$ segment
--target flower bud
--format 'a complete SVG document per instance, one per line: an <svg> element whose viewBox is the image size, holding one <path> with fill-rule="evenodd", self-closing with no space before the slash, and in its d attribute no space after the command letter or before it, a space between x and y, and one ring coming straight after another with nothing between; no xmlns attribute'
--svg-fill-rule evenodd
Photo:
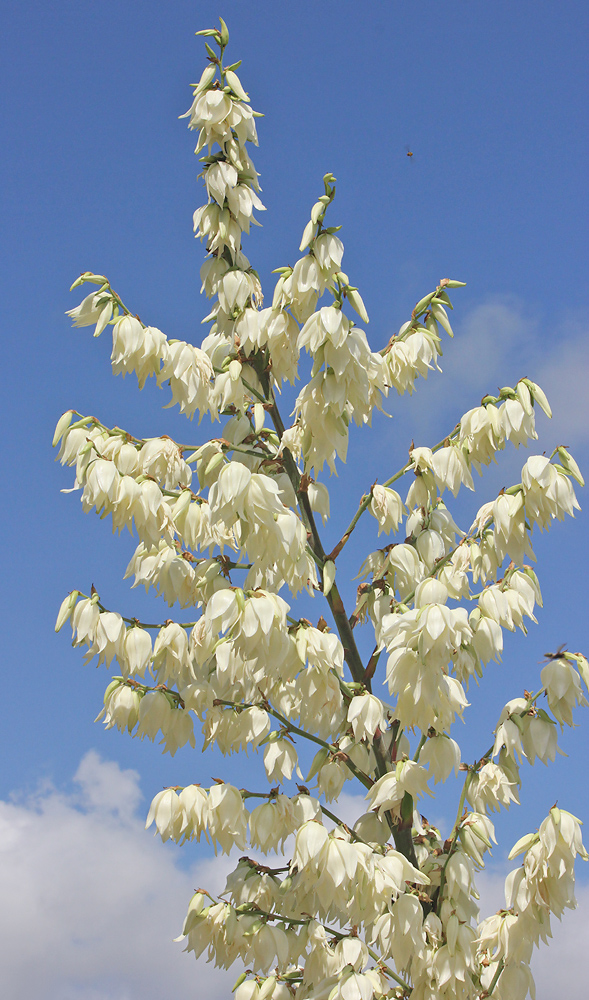
<svg viewBox="0 0 589 1000"><path fill-rule="evenodd" d="M249 102L249 96L245 91L236 73L231 70L225 70L225 77L228 84L235 95L241 100L245 102Z"/></svg>
<svg viewBox="0 0 589 1000"><path fill-rule="evenodd" d="M65 598L60 607L57 618L55 627L55 631L59 632L65 623L70 619L80 593L79 591L74 590Z"/></svg>
<svg viewBox="0 0 589 1000"><path fill-rule="evenodd" d="M328 560L324 563L323 570L323 594L327 597L335 581L336 571L335 562Z"/></svg>
<svg viewBox="0 0 589 1000"><path fill-rule="evenodd" d="M195 96L203 91L208 89L215 75L216 69L215 65L210 64L205 69L202 74L200 79L193 92Z"/></svg>
<svg viewBox="0 0 589 1000"><path fill-rule="evenodd" d="M258 985L254 979L241 981L241 976L237 982L234 991L236 1000L259 1000L259 995L260 991ZM243 977L245 977L246 973L242 973Z"/></svg>
<svg viewBox="0 0 589 1000"><path fill-rule="evenodd" d="M348 288L346 292L347 300L360 317L364 323L368 324L369 322L367 311L361 296L357 289Z"/></svg>
<svg viewBox="0 0 589 1000"><path fill-rule="evenodd" d="M306 225L303 233L299 249L301 251L305 250L312 243L314 235L315 225L311 219Z"/></svg>
<svg viewBox="0 0 589 1000"><path fill-rule="evenodd" d="M55 447L61 439L72 422L74 411L72 410L68 410L60 417L56 426L52 443L52 447Z"/></svg>

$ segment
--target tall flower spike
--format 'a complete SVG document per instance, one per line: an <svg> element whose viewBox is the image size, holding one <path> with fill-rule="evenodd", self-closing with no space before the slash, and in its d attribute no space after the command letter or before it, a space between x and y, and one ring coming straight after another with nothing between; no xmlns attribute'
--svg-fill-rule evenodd
<svg viewBox="0 0 589 1000"><path fill-rule="evenodd" d="M351 424L365 425L392 387L401 395L437 366L443 332L451 336L449 291L463 283L444 279L414 307L410 318L381 352L374 352L354 321L369 322L363 298L342 269L343 243L326 215L335 195L335 176L328 174L302 235L299 260L279 272L272 303L264 309L259 279L241 246L262 205L249 147L257 142L255 117L235 64L226 66L227 25L204 31L209 62L194 88L188 126L196 131L207 203L195 212L195 228L208 250L200 275L212 326L201 347L173 339L139 319L101 275L85 271L74 284L95 286L70 316L75 326L113 327L112 372L167 384L182 413L219 420L218 437L187 446L164 436L143 438L70 410L58 420L54 440L61 462L73 468L83 507L138 535L126 575L186 612L175 622L167 610L146 623L105 606L96 592L72 591L61 604L55 628L71 623L74 646L85 647L85 659L118 670L106 689L101 717L106 727L155 742L171 756L202 738L203 749L258 755L262 782L243 789L225 780L164 789L155 796L147 817L163 841L209 840L217 852L242 854L218 900L199 889L190 901L182 937L196 957L204 953L221 968L243 964L234 990L237 1000L369 1000L410 994L417 1000L522 1000L533 985L529 964L533 948L550 933L550 917L574 906L574 861L587 858L577 818L555 806L537 831L514 846L524 863L507 878L505 909L479 923L476 877L496 839L490 813L518 804L525 762L555 760L558 723L572 725L577 706L586 704L589 669L585 656L562 649L546 657L537 691L510 698L475 761L464 761L451 726L467 712L467 686L504 653L503 631L526 630L542 601L529 535L578 508L571 480L582 485L583 476L566 447L527 460L520 480L483 504L469 532L462 531L446 504L510 442L516 447L535 439L535 405L551 413L544 392L527 377L486 397L435 444L412 444L401 468L368 485L348 526L328 552L314 516L340 515L343 500L316 480L321 468L345 459ZM347 569L341 553L368 509L388 544L364 557L353 615L339 590ZM442 834L418 810L430 785L464 777L454 824ZM300 351L310 355L310 379L297 393L294 425L285 429L274 390L297 378ZM326 604L310 621L295 606L302 589ZM359 626L373 636L371 656L362 659ZM291 858L259 863L256 852L283 854L292 845ZM355 823L347 812L360 792L366 801ZM345 809L339 797L356 782ZM390 701L378 696L386 682Z"/></svg>

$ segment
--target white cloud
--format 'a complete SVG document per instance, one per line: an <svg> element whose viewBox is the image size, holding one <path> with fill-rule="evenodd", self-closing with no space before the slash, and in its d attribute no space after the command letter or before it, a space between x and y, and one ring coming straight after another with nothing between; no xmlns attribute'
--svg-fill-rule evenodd
<svg viewBox="0 0 589 1000"><path fill-rule="evenodd" d="M74 780L78 790L65 794L48 787L31 796L0 802L0 939L2 943L2 995L13 1000L157 1000L172 996L179 1000L207 996L208 1000L226 998L238 973L219 971L183 953L181 944L172 942L179 932L193 888L203 884L214 891L222 888L229 865L226 860L206 860L186 872L178 866L176 853L145 832L137 774L102 760L93 751L84 756Z"/></svg>
<svg viewBox="0 0 589 1000"><path fill-rule="evenodd" d="M529 356L534 352L535 324L526 313L521 302L513 297L498 297L474 308L459 326L459 332L451 345L444 346L444 374L456 385L462 384L471 394L493 392L499 385L512 384L516 380L526 374Z"/></svg>
<svg viewBox="0 0 589 1000"><path fill-rule="evenodd" d="M75 789L64 793L49 785L33 794L0 801L0 939L2 943L2 995L14 1000L160 1000L173 996L175 1000L226 1000L239 969L225 973L182 953L182 945L174 943L193 889L200 885L219 892L233 863L225 858L205 859L186 871L179 865L180 851L162 843L144 830L145 804L141 804L138 775L89 752L83 759L74 778ZM533 965L537 983L537 1000L566 995L569 1000L581 1000L586 996L584 947L589 935L589 885L579 890L579 909L555 924L553 945L538 952ZM503 872L490 872L479 876L483 913L492 912L502 904ZM345 794L336 809L351 821L364 806L361 797Z"/></svg>

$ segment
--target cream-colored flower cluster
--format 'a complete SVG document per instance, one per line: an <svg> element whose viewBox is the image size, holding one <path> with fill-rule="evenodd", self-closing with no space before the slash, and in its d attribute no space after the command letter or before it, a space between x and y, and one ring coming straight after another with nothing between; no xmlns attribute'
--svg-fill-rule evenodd
<svg viewBox="0 0 589 1000"><path fill-rule="evenodd" d="M348 527L328 552L317 525L330 519L330 492L318 476L346 457L351 423L365 426L392 390L413 393L416 381L438 367L442 331L451 336L449 292L463 283L444 279L413 308L410 320L377 352L353 318L369 323L362 297L342 269L344 246L325 216L335 196L335 177L327 173L293 266L280 267L271 305L264 308L260 279L242 250L242 240L264 207L248 146L257 142L254 112L234 66L223 64L229 35L224 23L206 32L208 60L186 117L197 138L207 201L194 215L194 230L207 246L200 280L210 304L210 330L200 346L169 338L131 313L105 276L86 271L75 284L96 286L70 314L75 327L95 326L95 337L112 326L112 372L167 384L181 414L219 421L219 437L186 445L163 437L141 438L70 410L59 420L54 440L62 463L73 468L82 508L137 536L126 575L195 619L148 624L105 607L97 593L73 591L61 603L56 628L71 624L73 645L85 649L85 661L118 668L106 689L101 717L106 727L158 742L165 752L213 745L225 755L243 752L259 759L263 788L246 789L224 780L161 790L152 802L147 821L165 841L206 840L226 854L243 852L219 900L198 889L190 902L182 936L188 950L226 968L238 960L247 970L236 981L236 1000L402 1000L522 1000L534 988L529 966L532 948L550 934L550 916L574 905L574 859L585 858L578 819L554 806L538 831L513 848L525 852L523 866L507 878L505 909L479 923L475 878L496 838L490 814L519 803L522 762L555 760L558 725L573 725L573 710L588 703L589 669L585 656L562 649L546 659L537 690L509 699L477 760L465 762L451 726L466 714L468 684L504 653L504 630L525 632L542 600L531 536L579 509L572 483L584 481L567 448L527 458L518 482L481 507L469 531L461 530L446 505L511 442L516 448L535 440L538 407L551 416L542 388L527 377L486 397L434 446L412 445L405 465L365 492ZM390 541L363 559L355 608L344 607L342 552L367 510ZM435 784L464 777L455 821L445 837L421 813ZM282 383L302 377L306 351L310 372L295 398L292 426L285 426L276 397ZM337 802L348 786L362 792L365 810L353 823ZM297 612L293 601L302 593L326 599L315 624Z"/></svg>

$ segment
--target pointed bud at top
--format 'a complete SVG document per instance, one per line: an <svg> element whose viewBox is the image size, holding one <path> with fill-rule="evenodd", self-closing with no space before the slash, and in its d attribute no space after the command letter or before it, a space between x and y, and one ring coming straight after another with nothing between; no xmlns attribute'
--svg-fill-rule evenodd
<svg viewBox="0 0 589 1000"><path fill-rule="evenodd" d="M561 446L556 449L561 463L566 472L572 476L581 486L585 485L584 477L583 477L575 459L565 447Z"/></svg>
<svg viewBox="0 0 589 1000"><path fill-rule="evenodd" d="M189 506L192 498L192 494L190 490L186 489L181 492L181 493L174 505L172 509L172 517L175 518L182 514Z"/></svg>
<svg viewBox="0 0 589 1000"><path fill-rule="evenodd" d="M325 212L325 204L321 201L317 201L313 206L311 213L311 221L315 226L323 216Z"/></svg>
<svg viewBox="0 0 589 1000"><path fill-rule="evenodd" d="M531 415L533 412L532 398L530 390L523 379L516 384L516 394L526 414Z"/></svg>
<svg viewBox="0 0 589 1000"><path fill-rule="evenodd" d="M424 297L418 302L414 308L413 313L416 317L417 316L426 311L431 302L434 297L435 293L430 293Z"/></svg>
<svg viewBox="0 0 589 1000"><path fill-rule="evenodd" d="M235 382L239 379L242 369L242 365L237 359L233 359L230 363L228 367L228 371L231 381Z"/></svg>
<svg viewBox="0 0 589 1000"><path fill-rule="evenodd" d="M247 971L243 971L238 977L232 989L232 993L234 993L242 983L246 980L247 976Z"/></svg>
<svg viewBox="0 0 589 1000"><path fill-rule="evenodd" d="M431 314L437 322L439 322L444 329L452 339L454 335L449 320L448 316L444 307L441 303L432 300L431 307Z"/></svg>
<svg viewBox="0 0 589 1000"><path fill-rule="evenodd" d="M552 416L552 411L547 398L541 387L531 380L526 378L524 380L530 391L535 402L537 402L550 419Z"/></svg>
<svg viewBox="0 0 589 1000"><path fill-rule="evenodd" d="M264 982L260 989L259 1000L269 1000L269 998L273 997L276 984L276 977L271 974Z"/></svg>
<svg viewBox="0 0 589 1000"><path fill-rule="evenodd" d="M310 782L314 776L318 773L327 761L330 755L330 750L326 747L321 747L314 756L308 773L305 778L305 783Z"/></svg>
<svg viewBox="0 0 589 1000"><path fill-rule="evenodd" d="M224 20L220 17L218 17L221 25L220 38L220 43L223 47L227 46L229 39L229 32L226 24Z"/></svg>
<svg viewBox="0 0 589 1000"><path fill-rule="evenodd" d="M92 272L84 272L72 285L70 288L71 291L87 282L99 285L108 285L108 280L105 276L97 275Z"/></svg>
<svg viewBox="0 0 589 1000"><path fill-rule="evenodd" d="M254 414L254 428L256 433L258 433L263 429L265 421L265 410L263 404L259 402L255 403L253 408Z"/></svg>
<svg viewBox="0 0 589 1000"><path fill-rule="evenodd" d="M57 424L52 442L52 447L55 447L61 439L71 423L75 411L71 410L68 410L60 417Z"/></svg>
<svg viewBox="0 0 589 1000"><path fill-rule="evenodd" d="M55 631L58 633L63 626L70 618L76 604L77 600L80 595L80 591L74 590L65 598L60 607L57 618L55 627Z"/></svg>

